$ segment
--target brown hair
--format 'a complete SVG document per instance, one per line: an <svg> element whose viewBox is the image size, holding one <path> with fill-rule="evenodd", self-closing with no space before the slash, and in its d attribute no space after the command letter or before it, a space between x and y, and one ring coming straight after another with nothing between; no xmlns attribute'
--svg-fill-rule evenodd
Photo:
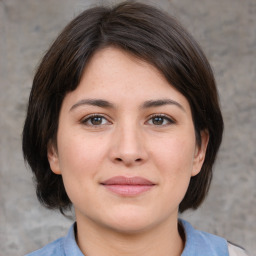
<svg viewBox="0 0 256 256"><path fill-rule="evenodd" d="M152 6L128 1L111 8L103 7L97 7L86 10L68 24L52 45L41 61L34 78L23 133L23 149L24 157L30 166L34 174L37 188L37 196L41 203L50 208L59 208L62 212L72 204L66 193L61 176L53 173L50 169L47 157L47 146L50 141L56 141L60 108L65 95L69 92L75 90L78 85L85 67L93 53L101 48L109 46L116 46L154 65L165 77L169 83L185 96L191 107L197 142L200 146L200 131L207 129L210 137L204 163L199 174L191 178L189 186L185 196L179 207L179 211L182 212L189 208L197 208L202 202L208 191L212 176L212 167L222 139L223 124L214 77L210 66L205 56L199 46L190 34L173 18Z"/></svg>

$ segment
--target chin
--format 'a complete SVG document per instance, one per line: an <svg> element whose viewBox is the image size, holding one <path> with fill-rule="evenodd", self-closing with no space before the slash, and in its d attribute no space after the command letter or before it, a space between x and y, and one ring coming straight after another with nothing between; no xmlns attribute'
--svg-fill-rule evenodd
<svg viewBox="0 0 256 256"><path fill-rule="evenodd" d="M152 215L146 214L147 215L140 213L142 214L127 212L122 214L122 213L117 216L118 215L113 215L110 221L109 222L109 227L114 230L120 233L129 234L133 234L140 233L146 230L151 229L149 228L155 225L152 221Z"/></svg>
<svg viewBox="0 0 256 256"><path fill-rule="evenodd" d="M131 223L125 222L127 223L118 223L114 225L112 225L112 230L121 234L128 235L132 235L142 233L147 230L151 228L150 227L149 223L139 223L129 222Z"/></svg>

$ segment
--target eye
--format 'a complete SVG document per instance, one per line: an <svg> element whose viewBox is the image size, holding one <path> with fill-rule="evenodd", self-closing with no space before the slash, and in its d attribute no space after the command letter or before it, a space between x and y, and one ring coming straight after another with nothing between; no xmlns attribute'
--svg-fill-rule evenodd
<svg viewBox="0 0 256 256"><path fill-rule="evenodd" d="M149 120L147 122L148 124L158 126L163 126L171 124L174 124L175 122L174 120L169 117L165 115L161 114L162 115L155 115L151 116Z"/></svg>
<svg viewBox="0 0 256 256"><path fill-rule="evenodd" d="M101 115L98 115L94 114L96 115L91 115L82 120L81 123L88 126L97 126L106 125L110 124L110 123L105 117Z"/></svg>

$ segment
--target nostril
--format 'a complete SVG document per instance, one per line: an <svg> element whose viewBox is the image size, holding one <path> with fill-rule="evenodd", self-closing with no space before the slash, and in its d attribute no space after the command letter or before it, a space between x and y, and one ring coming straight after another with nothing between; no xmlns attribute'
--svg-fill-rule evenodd
<svg viewBox="0 0 256 256"><path fill-rule="evenodd" d="M136 160L135 158L135 162L141 162L143 160L141 158L137 158ZM123 159L121 158L116 158L116 161L121 162L123 162Z"/></svg>

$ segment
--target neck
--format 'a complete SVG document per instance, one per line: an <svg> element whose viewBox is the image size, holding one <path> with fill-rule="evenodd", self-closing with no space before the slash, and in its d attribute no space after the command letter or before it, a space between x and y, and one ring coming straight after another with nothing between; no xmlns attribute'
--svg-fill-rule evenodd
<svg viewBox="0 0 256 256"><path fill-rule="evenodd" d="M86 222L82 221L78 218L77 221L77 241L78 245L85 256L93 256L97 255L110 256L130 255L135 256L156 256L154 255L163 256L169 255L176 256L180 256L184 247L184 243L182 240L178 230L178 225L177 218L175 222L163 223L153 228L133 233L126 233L103 227L100 228L88 219Z"/></svg>

